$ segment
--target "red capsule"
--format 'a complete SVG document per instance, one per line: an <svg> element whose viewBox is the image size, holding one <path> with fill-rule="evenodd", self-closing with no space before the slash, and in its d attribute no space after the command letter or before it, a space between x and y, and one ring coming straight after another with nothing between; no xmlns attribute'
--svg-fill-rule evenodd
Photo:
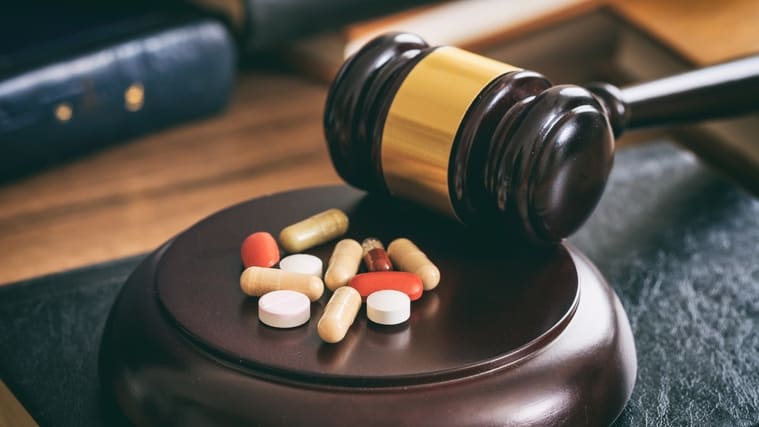
<svg viewBox="0 0 759 427"><path fill-rule="evenodd" d="M379 271L392 271L393 267L392 263L381 242L375 238L371 237L366 239L362 242L363 255L363 259L368 271L372 272Z"/></svg>
<svg viewBox="0 0 759 427"><path fill-rule="evenodd" d="M276 241L270 233L266 232L257 232L248 236L241 245L241 257L243 264L246 268L251 266L264 267L272 267L280 260L280 252Z"/></svg>
<svg viewBox="0 0 759 427"><path fill-rule="evenodd" d="M406 272L388 271L357 274L349 281L348 285L356 289L364 300L371 294L377 291L384 290L396 290L407 294L412 301L419 299L422 295L423 289L423 285L421 280L417 275Z"/></svg>

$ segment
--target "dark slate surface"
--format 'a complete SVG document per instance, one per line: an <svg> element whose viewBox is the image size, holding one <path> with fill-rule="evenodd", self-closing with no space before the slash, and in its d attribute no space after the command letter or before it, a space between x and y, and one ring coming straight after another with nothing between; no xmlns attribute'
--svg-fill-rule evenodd
<svg viewBox="0 0 759 427"><path fill-rule="evenodd" d="M657 145L625 150L619 153L608 190L594 215L582 230L570 240L591 258L616 290L628 314L636 341L639 368L637 381L631 401L616 424L623 426L753 426L759 421L759 201L723 178L701 166L691 154L669 145Z"/></svg>
<svg viewBox="0 0 759 427"><path fill-rule="evenodd" d="M97 357L100 340L108 312L127 277L143 257L122 259L64 273L46 276L12 285L0 286L0 377L41 426L103 426L113 424L105 421L100 398L99 382L97 378Z"/></svg>
<svg viewBox="0 0 759 427"><path fill-rule="evenodd" d="M607 193L588 225L570 240L593 259L618 292L630 318L637 345L639 367L638 378L630 403L615 425L626 426L753 426L759 421L759 201L700 165L690 154L662 143L620 151ZM141 258L134 257L0 288L0 376L42 426L77 426L104 425L99 398L96 368L97 348L107 312L124 280Z"/></svg>

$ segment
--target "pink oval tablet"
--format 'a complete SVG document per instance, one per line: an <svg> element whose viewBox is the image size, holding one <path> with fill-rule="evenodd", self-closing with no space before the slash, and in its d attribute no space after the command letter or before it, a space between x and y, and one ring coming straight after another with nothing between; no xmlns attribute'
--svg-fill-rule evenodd
<svg viewBox="0 0 759 427"><path fill-rule="evenodd" d="M258 310L259 320L266 325L277 328L293 328L304 324L310 320L310 299L305 295L296 291L286 290L280 290L267 293L258 299Z"/></svg>

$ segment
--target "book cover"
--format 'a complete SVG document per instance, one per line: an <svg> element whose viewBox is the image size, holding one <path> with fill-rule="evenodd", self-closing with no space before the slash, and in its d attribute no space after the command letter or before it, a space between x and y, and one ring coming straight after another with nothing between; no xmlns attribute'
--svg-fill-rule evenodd
<svg viewBox="0 0 759 427"><path fill-rule="evenodd" d="M17 6L0 18L3 43L0 47L0 181L19 177L45 166L57 163L109 144L218 111L226 104L234 81L236 57L234 42L224 25L214 19L197 16L165 13L159 10L139 11L110 8L73 8L50 5L40 8Z"/></svg>
<svg viewBox="0 0 759 427"><path fill-rule="evenodd" d="M386 16L354 23L337 30L316 35L296 42L287 49L285 57L299 69L310 75L325 81L331 80L343 62L371 39L387 32L411 32L419 35L432 45L454 45L468 50L481 51L534 29L561 22L597 7L599 2L592 0L540 0L529 2L494 0L457 0L421 6Z"/></svg>
<svg viewBox="0 0 759 427"><path fill-rule="evenodd" d="M353 0L326 0L322 1L306 0L189 0L194 4L223 15L240 39L241 51L252 52L281 47L294 40L329 30L333 30L354 22L389 14L431 2L436 0L364 0L360 2Z"/></svg>

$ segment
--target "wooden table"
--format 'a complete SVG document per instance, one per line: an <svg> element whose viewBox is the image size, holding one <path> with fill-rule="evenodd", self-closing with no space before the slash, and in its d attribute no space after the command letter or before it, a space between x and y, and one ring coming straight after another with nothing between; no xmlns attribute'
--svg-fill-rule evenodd
<svg viewBox="0 0 759 427"><path fill-rule="evenodd" d="M323 85L306 81L296 76L264 71L243 72L228 110L217 117L155 134L104 151L2 188L0 196L0 283L7 282L147 251L209 214L229 205L263 194L299 187L340 182L329 161L321 128L321 115L326 89Z"/></svg>
<svg viewBox="0 0 759 427"><path fill-rule="evenodd" d="M0 284L148 251L205 216L224 207L259 195L293 188L342 182L331 167L322 135L321 119L326 87L296 75L262 70L242 71L231 105L225 113L216 117L138 139L0 188ZM708 64L750 52L759 51L759 4L754 0L735 0L715 11L717 3L708 1L668 2L645 0L632 3L620 1L611 4L621 14L666 43L696 65Z"/></svg>

